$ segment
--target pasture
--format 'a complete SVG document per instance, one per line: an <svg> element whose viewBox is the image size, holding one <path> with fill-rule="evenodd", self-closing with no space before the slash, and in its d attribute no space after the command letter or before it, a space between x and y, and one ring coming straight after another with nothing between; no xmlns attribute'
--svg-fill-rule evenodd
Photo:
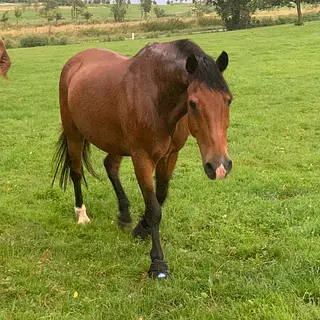
<svg viewBox="0 0 320 320"><path fill-rule="evenodd" d="M92 155L94 166L102 181L86 175L90 188L83 193L88 215L94 220L88 226L75 225L72 183L64 193L57 185L51 186L51 160L60 128L58 100L58 81L61 68L73 54L89 47L103 47L133 56L147 40L9 50L13 65L7 82L0 80L0 293L0 319L145 319L228 319L309 320L320 319L320 276L320 223L319 208L320 154L319 79L320 62L319 21L300 27L289 25L232 32L198 35L191 37L210 55L217 57L223 49L229 53L230 63L225 76L234 95L229 132L229 154L234 164L233 171L225 181L209 181L203 172L200 155L195 141L191 136L180 155L170 188L168 201L164 204L161 231L163 248L171 269L172 278L166 282L147 279L150 241L136 241L116 228L117 202L103 167L103 154L94 148ZM131 163L128 158L122 166L121 177L131 203L131 211L136 223L144 206ZM173 38L163 38L158 41L167 41Z"/></svg>

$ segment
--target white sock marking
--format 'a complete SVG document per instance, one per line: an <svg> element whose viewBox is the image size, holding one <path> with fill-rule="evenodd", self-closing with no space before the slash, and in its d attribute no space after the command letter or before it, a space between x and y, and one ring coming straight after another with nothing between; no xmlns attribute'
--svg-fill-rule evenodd
<svg viewBox="0 0 320 320"><path fill-rule="evenodd" d="M83 224L88 223L90 222L90 218L87 216L86 212L86 208L84 204L83 204L81 208L75 207L75 212L77 220L78 219L77 223L79 224Z"/></svg>

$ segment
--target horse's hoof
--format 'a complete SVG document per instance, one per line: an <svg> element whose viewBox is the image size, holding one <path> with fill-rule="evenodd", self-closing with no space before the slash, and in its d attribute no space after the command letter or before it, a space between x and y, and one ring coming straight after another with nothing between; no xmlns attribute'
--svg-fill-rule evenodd
<svg viewBox="0 0 320 320"><path fill-rule="evenodd" d="M77 219L77 223L80 224L85 224L90 222L91 221L89 217L87 216L86 212L86 208L84 204L80 207L82 208L75 207L75 214Z"/></svg>
<svg viewBox="0 0 320 320"><path fill-rule="evenodd" d="M169 271L167 262L164 260L154 260L151 264L150 268L148 272L149 277L153 279L159 279L159 280L163 279L167 279L169 276Z"/></svg>
<svg viewBox="0 0 320 320"><path fill-rule="evenodd" d="M90 218L79 218L77 222L77 224L78 224L82 225L87 224L91 222Z"/></svg>
<svg viewBox="0 0 320 320"><path fill-rule="evenodd" d="M120 229L125 232L130 232L132 229L132 223L131 221L129 222L124 221L119 218L121 217L118 217L117 220L117 224Z"/></svg>
<svg viewBox="0 0 320 320"><path fill-rule="evenodd" d="M147 226L148 227L144 227L142 224L141 219L139 222L133 230L132 233L133 237L138 237L142 239L144 239L148 238L151 234L151 228Z"/></svg>

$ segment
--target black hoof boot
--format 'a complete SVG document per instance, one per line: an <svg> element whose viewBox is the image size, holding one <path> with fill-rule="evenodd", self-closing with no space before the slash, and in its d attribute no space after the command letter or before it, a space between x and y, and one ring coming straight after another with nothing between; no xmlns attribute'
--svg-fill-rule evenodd
<svg viewBox="0 0 320 320"><path fill-rule="evenodd" d="M165 260L153 260L151 264L148 273L149 277L155 279L166 279L169 277L169 273L168 264Z"/></svg>
<svg viewBox="0 0 320 320"><path fill-rule="evenodd" d="M120 218L120 216L118 216L117 220L117 224L120 229L125 232L130 232L132 229L132 221L125 221Z"/></svg>
<svg viewBox="0 0 320 320"><path fill-rule="evenodd" d="M142 239L144 239L148 238L151 234L151 227L149 227L144 219L141 219L134 229L133 228L132 234L134 237L138 237Z"/></svg>

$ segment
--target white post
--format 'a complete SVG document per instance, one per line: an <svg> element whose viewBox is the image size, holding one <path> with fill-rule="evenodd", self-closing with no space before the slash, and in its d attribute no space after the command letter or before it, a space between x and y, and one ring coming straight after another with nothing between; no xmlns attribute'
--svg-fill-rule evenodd
<svg viewBox="0 0 320 320"><path fill-rule="evenodd" d="M132 33L132 40L134 40L134 33Z"/></svg>

